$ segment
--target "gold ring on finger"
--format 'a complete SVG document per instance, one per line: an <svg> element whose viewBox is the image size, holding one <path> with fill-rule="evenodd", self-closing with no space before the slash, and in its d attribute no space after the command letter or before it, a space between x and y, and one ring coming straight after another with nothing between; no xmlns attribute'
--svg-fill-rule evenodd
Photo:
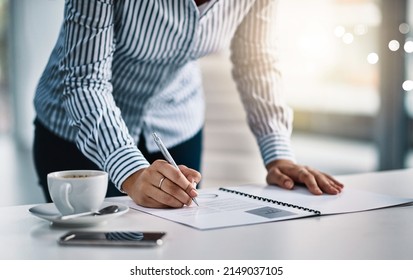
<svg viewBox="0 0 413 280"><path fill-rule="evenodd" d="M166 178L167 177L162 177L158 185L158 188L161 189L162 185L162 184Z"/></svg>

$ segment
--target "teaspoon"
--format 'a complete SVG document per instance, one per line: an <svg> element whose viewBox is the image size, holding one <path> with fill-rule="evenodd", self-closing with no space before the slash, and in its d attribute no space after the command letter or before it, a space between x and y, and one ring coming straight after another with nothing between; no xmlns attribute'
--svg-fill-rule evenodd
<svg viewBox="0 0 413 280"><path fill-rule="evenodd" d="M85 212L67 215L61 216L60 219L62 220L66 220L70 219L75 218L92 215L93 216L98 216L107 214L111 214L115 213L119 211L119 207L116 205L111 205L94 212Z"/></svg>

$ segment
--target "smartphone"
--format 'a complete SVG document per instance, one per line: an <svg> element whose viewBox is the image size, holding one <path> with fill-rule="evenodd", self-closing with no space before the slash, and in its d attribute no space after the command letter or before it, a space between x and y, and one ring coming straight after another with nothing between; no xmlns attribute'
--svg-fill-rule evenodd
<svg viewBox="0 0 413 280"><path fill-rule="evenodd" d="M108 232L90 231L72 231L65 234L59 238L58 242L62 245L93 245L116 246L158 246L163 244L163 238L166 233L164 232L151 232L129 231L112 231Z"/></svg>

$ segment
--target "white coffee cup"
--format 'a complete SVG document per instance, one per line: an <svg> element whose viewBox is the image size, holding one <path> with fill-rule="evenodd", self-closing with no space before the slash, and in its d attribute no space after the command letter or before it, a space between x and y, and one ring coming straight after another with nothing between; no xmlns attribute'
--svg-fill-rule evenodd
<svg viewBox="0 0 413 280"><path fill-rule="evenodd" d="M66 171L60 171L49 173L47 177L48 183L48 189L53 202L62 215L66 215L85 212L95 211L99 210L105 198L108 184L108 175L105 171L91 170L68 170Z"/></svg>

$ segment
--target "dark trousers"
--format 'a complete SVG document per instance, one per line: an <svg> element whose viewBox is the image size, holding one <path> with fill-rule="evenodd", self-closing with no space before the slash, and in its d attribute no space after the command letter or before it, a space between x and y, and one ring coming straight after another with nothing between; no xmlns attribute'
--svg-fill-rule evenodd
<svg viewBox="0 0 413 280"><path fill-rule="evenodd" d="M35 128L33 148L33 155L35 167L38 176L39 184L42 188L47 202L52 202L48 191L47 182L47 174L54 171L82 169L99 170L100 168L82 154L73 142L67 141L57 136L46 128L36 119L34 123ZM203 130L201 129L195 136L183 143L169 149L169 151L178 165L183 164L200 172L201 165ZM165 159L160 152L150 153L146 148L144 139L141 135L138 147L148 161L151 163L158 159ZM114 185L110 180L106 197L123 195Z"/></svg>

